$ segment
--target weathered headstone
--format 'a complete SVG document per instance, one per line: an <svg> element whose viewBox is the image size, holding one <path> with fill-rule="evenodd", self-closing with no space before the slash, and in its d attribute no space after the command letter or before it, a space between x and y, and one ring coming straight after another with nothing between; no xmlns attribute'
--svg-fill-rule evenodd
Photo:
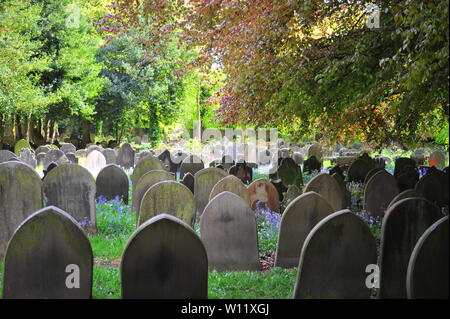
<svg viewBox="0 0 450 319"><path fill-rule="evenodd" d="M297 267L303 244L307 236L317 223L324 218L334 212L333 208L329 204L329 203L318 194L314 192L308 192L298 197L289 204L282 215L276 254L275 265L279 267L288 268Z"/></svg>
<svg viewBox="0 0 450 319"><path fill-rule="evenodd" d="M180 167L180 178L182 178L183 177L185 173L189 172L194 175L195 175L195 173L204 168L204 164L203 162L198 156L194 155L190 155L183 160Z"/></svg>
<svg viewBox="0 0 450 319"><path fill-rule="evenodd" d="M86 167L94 177L95 176L106 166L106 160L102 153L96 150L92 150L87 156L86 163Z"/></svg>
<svg viewBox="0 0 450 319"><path fill-rule="evenodd" d="M311 173L314 171L321 171L321 168L322 164L317 160L315 156L312 156L305 160L303 166L303 171L306 173Z"/></svg>
<svg viewBox="0 0 450 319"><path fill-rule="evenodd" d="M364 189L365 187L372 176L373 176L377 173L381 171L385 171L384 170L383 168L376 167L372 169L367 173L367 174L364 180L363 185L364 183Z"/></svg>
<svg viewBox="0 0 450 319"><path fill-rule="evenodd" d="M94 179L87 169L77 164L63 164L51 170L45 177L43 181L44 196L44 200L48 206L53 205L65 211L70 215L88 231L92 233L96 233L96 218L95 203L96 185Z"/></svg>
<svg viewBox="0 0 450 319"><path fill-rule="evenodd" d="M349 182L354 182L363 183L366 176L370 171L373 167L373 165L366 160L359 158L358 157L350 166L347 174L347 178Z"/></svg>
<svg viewBox="0 0 450 319"><path fill-rule="evenodd" d="M391 206L387 211L383 221L381 232L380 258L379 262L380 268L380 275L379 279L380 285L379 294L379 298L407 298L406 283L406 276L409 259L418 239L432 224L442 217L439 208L427 200L419 198L408 198L400 201Z"/></svg>
<svg viewBox="0 0 450 319"><path fill-rule="evenodd" d="M58 149L50 149L46 154L44 158L44 169L48 169L46 168L53 162L58 165L70 163L70 162L62 151Z"/></svg>
<svg viewBox="0 0 450 319"><path fill-rule="evenodd" d="M106 161L106 165L115 164L116 164L116 154L114 150L110 148L105 148L102 153L104 156Z"/></svg>
<svg viewBox="0 0 450 319"><path fill-rule="evenodd" d="M260 269L259 260L256 222L255 217L247 202L237 195L226 191L214 197L205 208L201 217L200 226L201 239L205 246L207 253L210 268L218 271L239 270L253 270L255 271Z"/></svg>
<svg viewBox="0 0 450 319"><path fill-rule="evenodd" d="M214 185L228 174L225 170L217 168L205 168L195 173L194 178L194 195L196 203L197 213L199 215L201 215L209 200L209 196Z"/></svg>
<svg viewBox="0 0 450 319"><path fill-rule="evenodd" d="M52 149L50 145L40 145L35 151L36 154L42 153L46 153L50 150Z"/></svg>
<svg viewBox="0 0 450 319"><path fill-rule="evenodd" d="M73 144L69 143L65 143L67 144L63 144L60 149L62 151L66 154L69 153L74 153L76 152L76 148Z"/></svg>
<svg viewBox="0 0 450 319"><path fill-rule="evenodd" d="M366 299L370 297L371 291L366 285L366 279L368 275L366 271L367 266L377 262L377 249L375 239L366 223L349 210L341 210L330 215L321 220L311 231L305 240L299 261L298 272L294 294L294 298L307 299Z"/></svg>
<svg viewBox="0 0 450 319"><path fill-rule="evenodd" d="M66 153L65 155L68 160L72 163L74 164L78 164L78 159L75 154L76 153Z"/></svg>
<svg viewBox="0 0 450 319"><path fill-rule="evenodd" d="M137 221L139 214L140 208L143 196L149 189L151 187L157 183L163 181L169 180L174 181L174 177L168 172L164 170L151 170L143 175L139 180L132 195L132 211L136 212Z"/></svg>
<svg viewBox="0 0 450 319"><path fill-rule="evenodd" d="M34 152L31 149L27 148L22 148L20 151L20 160L21 160L30 166L34 169L36 168L37 164L37 160L36 160Z"/></svg>
<svg viewBox="0 0 450 319"><path fill-rule="evenodd" d="M121 280L122 298L129 299L162 299L166 298L181 299L206 299L208 290L208 261L206 251L199 237L190 227L178 219L168 214L161 214L154 217L139 227L129 240L125 248L121 263Z"/></svg>
<svg viewBox="0 0 450 319"><path fill-rule="evenodd" d="M229 169L229 174L233 175L240 179L243 183L247 185L251 183L253 178L253 172L252 168L248 166L246 162L242 162L238 162Z"/></svg>
<svg viewBox="0 0 450 319"><path fill-rule="evenodd" d="M269 181L265 179L258 179L251 183L248 187L248 192L250 197L250 201L252 209L255 210L257 201L262 202L267 204L271 211L280 212L279 197L278 193L276 189L273 184Z"/></svg>
<svg viewBox="0 0 450 319"><path fill-rule="evenodd" d="M87 147L86 152L86 156L89 156L90 153L94 151L97 151L101 153L103 152L103 147L102 147L99 145L91 145Z"/></svg>
<svg viewBox="0 0 450 319"><path fill-rule="evenodd" d="M397 195L392 199L387 208L389 209L392 205L399 201L407 198L420 197L421 197L421 195L413 189L407 189Z"/></svg>
<svg viewBox="0 0 450 319"><path fill-rule="evenodd" d="M124 143L119 150L117 156L116 161L117 165L118 165L126 169L132 168L134 166L134 162L135 152L134 150L129 143Z"/></svg>
<svg viewBox="0 0 450 319"><path fill-rule="evenodd" d="M195 178L191 173L187 172L189 173L185 173L183 179L179 182L188 187L194 195L195 179Z"/></svg>
<svg viewBox="0 0 450 319"><path fill-rule="evenodd" d="M351 192L347 189L344 178L339 174L335 173L332 176L338 183L341 189L341 191L344 195L343 196L343 207L346 208L350 209L352 204Z"/></svg>
<svg viewBox="0 0 450 319"><path fill-rule="evenodd" d="M141 205L139 210L138 225L141 225L153 217L159 214L169 214L178 218L187 224L192 226L195 221L195 202L192 192L184 185L178 182L172 181L161 181L150 187L144 195L141 201Z"/></svg>
<svg viewBox="0 0 450 319"><path fill-rule="evenodd" d="M43 203L42 196L42 185L41 180L37 172L27 165L23 163L15 161L5 162L0 164L0 261L4 254L7 243L15 230L24 219L33 213L42 208Z"/></svg>
<svg viewBox="0 0 450 319"><path fill-rule="evenodd" d="M412 252L408 265L406 286L408 298L413 299L449 299L449 217L447 216L434 223L431 227L427 229L419 239Z"/></svg>
<svg viewBox="0 0 450 319"><path fill-rule="evenodd" d="M45 153L40 152L42 153L37 153L36 156L37 166L43 166L44 164L45 157ZM1 159L0 162L1 164Z"/></svg>
<svg viewBox="0 0 450 319"><path fill-rule="evenodd" d="M278 175L279 177L282 181L284 186L287 187L290 185L295 185L300 188L303 184L303 180L301 168L298 166L292 158L286 158L281 161L281 165L278 168Z"/></svg>
<svg viewBox="0 0 450 319"><path fill-rule="evenodd" d="M304 190L305 193L310 192L315 192L322 196L326 201L330 204L334 211L338 211L344 208L344 193L341 186L338 183L333 177L326 173L320 173L309 181L305 187Z"/></svg>
<svg viewBox="0 0 450 319"><path fill-rule="evenodd" d="M232 175L230 175L223 178L214 185L210 193L209 198L210 202L215 196L224 191L228 191L233 193L243 198L250 206L250 200L249 193L245 185L236 177Z"/></svg>
<svg viewBox="0 0 450 319"><path fill-rule="evenodd" d="M364 196L363 201L364 209L369 212L373 216L382 217L389 204L392 200L399 192L396 179L390 174L384 170L382 170L373 175L368 182L364 190Z"/></svg>
<svg viewBox="0 0 450 319"><path fill-rule="evenodd" d="M28 141L24 140L25 139L21 139L17 141L14 148L14 153L18 156L20 155L21 149L26 148L32 149Z"/></svg>
<svg viewBox="0 0 450 319"><path fill-rule="evenodd" d="M308 149L307 156L309 159L312 155L313 156L320 162L322 161L322 158L323 154L320 145L316 144L312 144Z"/></svg>
<svg viewBox="0 0 450 319"><path fill-rule="evenodd" d="M96 179L96 198L103 196L107 200L113 200L117 197L121 198L125 204L128 204L129 182L128 177L124 171L117 165L113 164L109 164L100 171Z"/></svg>
<svg viewBox="0 0 450 319"><path fill-rule="evenodd" d="M449 206L449 175L433 167L416 183L415 188L416 191L427 199L434 203L440 207Z"/></svg>
<svg viewBox="0 0 450 319"><path fill-rule="evenodd" d="M77 223L71 216L54 206L50 206L40 210L27 218L16 230L8 246L5 258L3 297L9 299L78 299L91 298L92 288L93 255L90 243L83 231Z"/></svg>
<svg viewBox="0 0 450 319"><path fill-rule="evenodd" d="M406 166L396 177L397 182L399 189L400 193L401 192L408 189L414 188L416 184L419 180L419 174L415 167L410 166Z"/></svg>
<svg viewBox="0 0 450 319"><path fill-rule="evenodd" d="M134 169L131 179L132 181L133 191L133 193L139 180L144 174L153 170L164 170L163 164L157 158L153 156L149 156L139 161Z"/></svg>
<svg viewBox="0 0 450 319"><path fill-rule="evenodd" d="M13 153L13 152L6 150L0 150L0 163L2 163L8 161L12 158L17 158L16 154Z"/></svg>
<svg viewBox="0 0 450 319"><path fill-rule="evenodd" d="M410 166L414 168L415 166L416 168L416 164L414 160L410 158L400 157L395 160L394 177L400 176L398 175L401 174L405 168Z"/></svg>

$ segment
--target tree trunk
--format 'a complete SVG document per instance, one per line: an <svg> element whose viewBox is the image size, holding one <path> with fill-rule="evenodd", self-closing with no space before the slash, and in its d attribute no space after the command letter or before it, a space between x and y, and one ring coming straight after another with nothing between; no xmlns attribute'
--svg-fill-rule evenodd
<svg viewBox="0 0 450 319"><path fill-rule="evenodd" d="M82 119L82 126L83 134L82 141L83 139L84 148L87 144L91 143L90 134L90 128L89 121L85 119Z"/></svg>

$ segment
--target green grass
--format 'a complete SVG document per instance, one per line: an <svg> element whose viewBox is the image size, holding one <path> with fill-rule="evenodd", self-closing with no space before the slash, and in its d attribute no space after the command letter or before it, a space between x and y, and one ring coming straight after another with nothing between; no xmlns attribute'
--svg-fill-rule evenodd
<svg viewBox="0 0 450 319"><path fill-rule="evenodd" d="M96 299L117 299L121 298L120 281L120 273L119 268L114 267L100 266L95 266L93 272L93 286L92 297Z"/></svg>

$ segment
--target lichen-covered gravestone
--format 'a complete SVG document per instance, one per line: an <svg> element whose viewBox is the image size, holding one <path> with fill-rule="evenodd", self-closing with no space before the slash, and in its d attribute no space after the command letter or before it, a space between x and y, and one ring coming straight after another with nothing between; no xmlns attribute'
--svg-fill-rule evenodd
<svg viewBox="0 0 450 319"><path fill-rule="evenodd" d="M74 153L76 152L76 148L73 144L69 143L67 143L63 144L60 148L60 150L64 152L65 154L70 153Z"/></svg>
<svg viewBox="0 0 450 319"><path fill-rule="evenodd" d="M106 161L106 165L115 164L116 164L116 154L114 150L110 148L105 148L102 153L104 156Z"/></svg>
<svg viewBox="0 0 450 319"><path fill-rule="evenodd" d="M116 162L118 165L126 169L132 168L134 166L134 162L135 152L131 145L128 143L124 143L119 150L117 155Z"/></svg>
<svg viewBox="0 0 450 319"><path fill-rule="evenodd" d="M232 175L230 175L223 178L214 185L209 196L209 201L210 201L221 192L228 191L233 193L243 198L250 206L250 199L248 190L246 186L236 177Z"/></svg>
<svg viewBox="0 0 450 319"><path fill-rule="evenodd" d="M86 161L86 167L94 177L95 176L106 166L106 160L102 153L97 150L94 150L89 153L88 153Z"/></svg>
<svg viewBox="0 0 450 319"><path fill-rule="evenodd" d="M162 181L155 184L147 190L142 199L138 219L138 225L142 225L147 220L159 214L169 214L178 218L187 224L192 226L195 221L195 202L192 192L184 185L178 182L172 181Z"/></svg>
<svg viewBox="0 0 450 319"><path fill-rule="evenodd" d="M366 279L368 275L366 267L377 263L377 251L376 242L368 226L364 221L349 210L341 210L330 215L321 220L311 231L306 238L299 261L298 272L294 293L294 298L305 299L366 299L370 297L371 289L366 286Z"/></svg>
<svg viewBox="0 0 450 319"><path fill-rule="evenodd" d="M311 191L319 194L330 204L334 211L341 210L344 206L344 194L341 187L338 183L333 177L326 173L320 173L309 181L305 187L304 192L306 193Z"/></svg>
<svg viewBox="0 0 450 319"><path fill-rule="evenodd" d="M70 162L62 151L58 149L50 149L46 154L44 158L44 169L48 169L46 168L53 162L57 164L58 165L70 163Z"/></svg>
<svg viewBox="0 0 450 319"><path fill-rule="evenodd" d="M93 255L90 243L82 229L71 216L54 206L49 206L28 217L16 230L8 246L5 258L3 298L35 299L78 299L91 298L92 284Z"/></svg>
<svg viewBox="0 0 450 319"><path fill-rule="evenodd" d="M248 187L248 192L250 197L250 201L252 209L256 209L256 202L258 201L267 204L271 211L280 212L279 196L277 191L273 184L269 181L265 179L258 179L251 183Z"/></svg>
<svg viewBox="0 0 450 319"><path fill-rule="evenodd" d="M186 173L185 172L183 179L179 182L181 183L190 189L193 194L194 194L194 190L195 178L190 172Z"/></svg>
<svg viewBox="0 0 450 319"><path fill-rule="evenodd" d="M196 204L197 211L197 215L201 215L209 200L209 196L214 185L223 178L229 174L226 171L218 168L214 168L205 168L195 173L194 178L194 196Z"/></svg>
<svg viewBox="0 0 450 319"><path fill-rule="evenodd" d="M162 162L160 161L155 157L151 155L139 161L134 169L131 179L133 188L133 192L134 192L138 182L141 177L145 174L153 170L164 170L164 168Z"/></svg>
<svg viewBox="0 0 450 319"><path fill-rule="evenodd" d="M22 148L20 151L20 160L21 160L30 166L34 169L36 168L37 164L37 160L36 160L34 152L31 149L27 148Z"/></svg>
<svg viewBox="0 0 450 319"><path fill-rule="evenodd" d="M280 179L281 179L284 186L287 187L290 185L295 185L300 188L303 183L302 173L301 169L295 162L292 158L285 158L281 161L281 165L278 168L278 175Z"/></svg>
<svg viewBox="0 0 450 319"><path fill-rule="evenodd" d="M424 232L424 233L419 239L412 253L408 264L407 277L407 290L408 298L413 299L449 299L449 216L440 219Z"/></svg>
<svg viewBox="0 0 450 319"><path fill-rule="evenodd" d="M364 209L367 211L373 216L382 217L389 204L392 200L399 192L396 179L390 174L384 170L378 172L370 178L364 190L364 199L363 197Z"/></svg>
<svg viewBox="0 0 450 319"><path fill-rule="evenodd" d="M260 269L258 249L256 221L254 214L247 203L241 197L229 192L222 192L211 200L205 208L201 217L200 226L201 239L205 246L207 253L210 268L218 271L247 270L256 271Z"/></svg>
<svg viewBox="0 0 450 319"><path fill-rule="evenodd" d="M45 177L43 181L44 191L44 197L46 204L55 206L63 210L73 217L78 222L88 231L92 233L96 232L95 198L96 190L96 185L94 179L87 169L77 164L63 164L51 170Z"/></svg>
<svg viewBox="0 0 450 319"><path fill-rule="evenodd" d="M91 152L96 151L100 152L101 154L103 151L103 147L99 145L90 145L86 150L86 156L88 156Z"/></svg>
<svg viewBox="0 0 450 319"><path fill-rule="evenodd" d="M317 223L324 218L334 212L333 208L329 204L325 199L315 192L308 192L298 197L288 205L283 214L281 221L275 260L275 265L279 267L288 268L297 267L303 244L308 234Z"/></svg>
<svg viewBox="0 0 450 319"><path fill-rule="evenodd" d="M189 226L173 216L166 214L161 214L149 220L138 228L128 241L123 254L120 268L121 274L121 280L122 298L131 299L162 299L166 298L183 299L207 299L208 281L208 261L206 251L199 237Z"/></svg>
<svg viewBox="0 0 450 319"><path fill-rule="evenodd" d="M25 164L20 162L15 161L13 162L0 163L0 261L4 254L7 243L15 230L23 220L33 213L42 208L43 203L42 196L42 185L40 177L32 168Z"/></svg>
<svg viewBox="0 0 450 319"><path fill-rule="evenodd" d="M24 140L25 139L20 139L20 140L16 142L14 149L14 153L18 156L20 155L21 149L26 148L32 149L28 141Z"/></svg>
<svg viewBox="0 0 450 319"><path fill-rule="evenodd" d="M143 196L148 190L152 186L159 182L169 180L174 181L174 178L171 174L164 170L153 170L144 174L139 180L136 187L134 192L132 195L132 211L136 213L136 220L140 220L138 218L141 204Z"/></svg>
<svg viewBox="0 0 450 319"><path fill-rule="evenodd" d="M182 178L183 177L185 173L189 172L194 175L197 172L204 168L204 164L202 160L198 156L194 155L190 155L183 160L180 167L180 178Z"/></svg>
<svg viewBox="0 0 450 319"><path fill-rule="evenodd" d="M107 200L112 200L118 197L122 199L125 204L128 204L129 182L128 177L124 171L118 166L114 164L108 165L100 171L96 179L96 197L103 196Z"/></svg>
<svg viewBox="0 0 450 319"><path fill-rule="evenodd" d="M410 256L420 236L435 222L442 216L438 207L425 199L419 198L407 198L396 203L388 209L384 218L381 231L380 258L380 275L379 279L380 285L379 294L379 298L407 298L406 281L407 269Z"/></svg>

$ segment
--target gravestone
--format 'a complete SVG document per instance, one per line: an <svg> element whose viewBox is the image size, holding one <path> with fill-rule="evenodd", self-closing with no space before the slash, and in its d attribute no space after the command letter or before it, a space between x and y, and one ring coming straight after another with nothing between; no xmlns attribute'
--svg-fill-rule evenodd
<svg viewBox="0 0 450 319"><path fill-rule="evenodd" d="M283 213L284 213L285 210L292 201L302 194L302 192L298 187L294 185L290 185L284 193L283 196L283 200L281 203L280 208L280 212ZM253 208L253 204L251 209L256 209L254 208Z"/></svg>
<svg viewBox="0 0 450 319"><path fill-rule="evenodd" d="M331 176L335 174L340 176L339 177L343 180L345 180L345 177L343 169L338 165L334 166L331 170L330 168L329 173Z"/></svg>
<svg viewBox="0 0 450 319"><path fill-rule="evenodd" d="M76 153L66 153L65 155L68 160L72 163L74 164L78 164L78 159L75 154Z"/></svg>
<svg viewBox="0 0 450 319"><path fill-rule="evenodd" d="M136 220L138 220L139 213L142 199L145 194L149 189L151 187L157 183L163 181L169 180L174 181L174 177L168 172L164 170L153 170L144 174L139 180L132 195L132 209L136 214Z"/></svg>
<svg viewBox="0 0 450 319"><path fill-rule="evenodd" d="M348 182L352 182L363 183L366 176L370 171L373 167L373 166L369 161L359 158L358 158L351 164L348 170L347 176Z"/></svg>
<svg viewBox="0 0 450 319"><path fill-rule="evenodd" d="M303 171L308 173L312 173L314 171L321 171L321 168L322 164L317 160L315 156L312 156L305 160L303 166Z"/></svg>
<svg viewBox="0 0 450 319"><path fill-rule="evenodd" d="M279 197L278 193L276 189L270 181L263 179L258 179L251 183L248 187L248 191L250 199L251 207L254 211L256 208L256 201L262 202L267 204L271 211L280 212Z"/></svg>
<svg viewBox="0 0 450 319"><path fill-rule="evenodd" d="M31 149L27 148L22 148L20 151L20 160L24 162L34 169L35 169L37 165L37 161L35 157L34 153Z"/></svg>
<svg viewBox="0 0 450 319"><path fill-rule="evenodd" d="M408 198L418 197L422 197L420 194L413 189L407 189L397 195L392 199L387 208L389 209L392 205L401 200Z"/></svg>
<svg viewBox="0 0 450 319"><path fill-rule="evenodd" d="M219 271L249 270L256 271L260 269L258 247L256 220L253 212L247 203L239 196L226 191L221 193L212 199L205 208L200 221L200 227L201 239L206 249L210 268Z"/></svg>
<svg viewBox="0 0 450 319"><path fill-rule="evenodd" d="M419 180L419 174L415 167L409 166L407 166L398 174L396 178L399 189L400 193L401 192L408 189L414 188L416 184Z"/></svg>
<svg viewBox="0 0 450 319"><path fill-rule="evenodd" d="M373 176L377 173L381 171L386 171L382 168L376 167L372 169L367 173L367 174L364 180L363 185L364 183L364 189L365 187L372 176Z"/></svg>
<svg viewBox="0 0 450 319"><path fill-rule="evenodd" d="M242 162L238 162L229 169L229 174L233 175L240 179L243 183L247 185L250 184L253 178L253 172L252 168L248 166L246 162Z"/></svg>
<svg viewBox="0 0 450 319"><path fill-rule="evenodd" d="M45 154L46 153L50 150L52 149L50 145L40 145L35 151L36 154L43 153Z"/></svg>
<svg viewBox="0 0 450 319"><path fill-rule="evenodd" d="M135 155L135 164L136 166L138 162L146 158L154 155L151 150L145 149L141 151L140 151L136 154Z"/></svg>
<svg viewBox="0 0 450 319"><path fill-rule="evenodd" d="M129 143L125 143L119 148L116 160L117 165L118 165L126 169L128 169L134 167L134 162L135 152L131 145Z"/></svg>
<svg viewBox="0 0 450 319"><path fill-rule="evenodd" d="M249 193L245 185L236 177L232 175L230 175L223 178L214 185L210 193L209 198L210 202L215 196L224 191L228 191L237 195L244 199L250 206L250 200Z"/></svg>
<svg viewBox="0 0 450 319"><path fill-rule="evenodd" d="M177 169L181 163L175 163L172 161L171 154L167 149L164 149L157 157L163 164L166 169L167 167L167 170L173 173L174 173L178 170Z"/></svg>
<svg viewBox="0 0 450 319"><path fill-rule="evenodd" d="M295 185L300 188L303 184L303 180L301 168L295 163L293 159L289 158L286 158L281 161L281 165L278 168L278 176L281 180L284 186L287 187L290 185Z"/></svg>
<svg viewBox="0 0 450 319"><path fill-rule="evenodd" d="M323 155L320 145L316 144L312 144L308 149L307 153L307 157L309 158L312 156L314 156L320 163L322 160Z"/></svg>
<svg viewBox="0 0 450 319"><path fill-rule="evenodd" d="M23 139L21 139L17 141L14 148L14 153L18 156L20 155L21 149L26 148L32 149L32 148L29 143L29 142Z"/></svg>
<svg viewBox="0 0 450 319"><path fill-rule="evenodd" d="M194 175L195 175L195 173L204 168L204 164L203 162L198 156L194 155L190 155L183 160L180 167L180 178L183 178L184 174L188 172Z"/></svg>
<svg viewBox="0 0 450 319"><path fill-rule="evenodd" d="M52 169L45 177L43 181L44 199L47 206L53 205L63 210L69 214L89 232L96 233L95 197L96 191L96 185L94 179L87 169L77 164L63 164Z"/></svg>
<svg viewBox="0 0 450 319"><path fill-rule="evenodd" d="M92 287L93 256L90 242L77 222L68 214L56 207L52 206L40 210L28 217L16 230L8 246L5 258L3 299L80 299L91 298Z"/></svg>
<svg viewBox="0 0 450 319"><path fill-rule="evenodd" d="M318 194L314 192L310 192L302 194L292 201L286 208L283 214L280 227L276 254L275 261L275 266L287 268L297 267L303 244L308 234L320 220L333 213L334 211L327 201Z"/></svg>
<svg viewBox="0 0 450 319"><path fill-rule="evenodd" d="M85 158L86 158L87 154L86 149L80 149L75 152L75 153L78 158L82 157Z"/></svg>
<svg viewBox="0 0 450 319"><path fill-rule="evenodd" d="M338 183L340 187L343 194L344 194L343 201L343 207L346 208L350 209L352 204L351 192L347 189L346 184L343 177L340 175L336 173L331 176L338 182Z"/></svg>
<svg viewBox="0 0 450 319"><path fill-rule="evenodd" d="M102 147L99 145L91 145L87 147L86 152L86 156L89 156L90 153L94 151L97 151L101 153L103 152L103 147Z"/></svg>
<svg viewBox="0 0 450 319"><path fill-rule="evenodd" d="M440 207L449 206L449 175L433 167L428 170L425 176L420 179L415 186L416 191L427 199L434 203Z"/></svg>
<svg viewBox="0 0 450 319"><path fill-rule="evenodd" d="M126 246L122 257L120 269L122 298L129 299L162 299L166 298L177 299L207 299L208 287L208 263L206 251L199 237L190 227L178 219L168 214L161 214L154 217L139 227L129 240Z"/></svg>
<svg viewBox="0 0 450 319"><path fill-rule="evenodd" d="M187 187L188 187L190 191L194 194L194 188L195 180L194 176L190 173L189 172L185 174L182 180L179 182L181 183Z"/></svg>
<svg viewBox="0 0 450 319"><path fill-rule="evenodd" d="M405 168L410 166L414 168L416 167L416 164L414 160L410 158L408 158L400 157L395 160L394 177L400 176L398 175L401 174Z"/></svg>
<svg viewBox="0 0 450 319"><path fill-rule="evenodd" d="M172 153L171 154L171 160L173 164L171 168L172 169L171 172L174 173L180 170L181 162L182 164L183 160L189 155L179 150Z"/></svg>
<svg viewBox="0 0 450 319"><path fill-rule="evenodd" d="M106 162L105 158L102 153L96 150L92 150L87 156L86 163L86 167L93 176L97 176L100 171L106 166Z"/></svg>
<svg viewBox="0 0 450 319"><path fill-rule="evenodd" d="M172 181L161 181L149 188L142 198L138 218L138 225L141 225L153 217L159 214L169 214L192 226L195 221L195 202L192 192L184 185L178 182Z"/></svg>
<svg viewBox="0 0 450 319"><path fill-rule="evenodd" d="M270 181L277 191L279 196L279 200L281 203L284 199L284 194L288 189L288 188L284 186L281 180L282 179L270 179ZM300 189L299 187L296 188Z"/></svg>
<svg viewBox="0 0 450 319"><path fill-rule="evenodd" d="M110 148L105 148L102 153L105 158L106 162L106 165L115 164L116 164L116 154L114 150Z"/></svg>
<svg viewBox="0 0 450 319"><path fill-rule="evenodd" d="M429 162L429 166L434 166L439 169L442 169L445 165L445 157L444 153L437 151L435 151L430 154L428 162Z"/></svg>
<svg viewBox="0 0 450 319"><path fill-rule="evenodd" d="M304 190L305 193L309 192L313 192L317 193L323 197L330 205L333 209L335 211L341 210L344 206L344 193L342 188L334 178L327 173L320 173L310 180L305 187Z"/></svg>
<svg viewBox="0 0 450 319"><path fill-rule="evenodd" d="M117 197L123 200L124 204L128 204L129 188L129 182L128 177L124 171L116 164L109 164L100 171L96 179L96 198L103 196L107 200L113 200Z"/></svg>
<svg viewBox="0 0 450 319"><path fill-rule="evenodd" d="M74 153L76 152L76 148L73 144L69 143L65 143L67 144L63 144L60 149L62 151L66 154L69 153Z"/></svg>
<svg viewBox="0 0 450 319"><path fill-rule="evenodd" d="M50 149L46 154L44 158L44 169L48 169L47 168L52 162L58 165L71 163L70 162L62 151L58 149Z"/></svg>
<svg viewBox="0 0 450 319"><path fill-rule="evenodd" d="M301 299L369 299L372 290L366 287L366 266L377 263L377 251L376 242L368 226L364 221L349 210L341 210L330 215L321 220L311 231L305 240L299 261L297 278L294 290L294 298Z"/></svg>
<svg viewBox="0 0 450 319"><path fill-rule="evenodd" d="M0 150L0 164L5 162L8 161L13 158L17 158L16 154L8 150Z"/></svg>
<svg viewBox="0 0 450 319"><path fill-rule="evenodd" d="M417 166L421 166L425 165L426 154L424 149L419 149L415 151L414 152L411 156L411 158L415 161L415 165Z"/></svg>
<svg viewBox="0 0 450 319"><path fill-rule="evenodd" d="M56 163L53 162L49 164L47 168L48 169L43 169L43 173L44 175L42 179L42 181L45 177L50 171L58 166Z"/></svg>
<svg viewBox="0 0 450 319"><path fill-rule="evenodd" d="M407 294L410 299L449 299L449 217L447 216L437 221L425 231L416 244L409 260L407 274Z"/></svg>
<svg viewBox="0 0 450 319"><path fill-rule="evenodd" d="M407 269L410 256L420 236L435 222L442 217L438 207L425 199L417 198L408 198L397 202L390 207L387 211L383 221L381 232L380 259L379 260L380 272L379 283L380 281L379 298L383 299L396 298L407 298L406 281Z"/></svg>
<svg viewBox="0 0 450 319"><path fill-rule="evenodd" d="M399 192L396 179L390 174L384 170L382 170L373 175L367 184L364 190L363 205L365 210L369 212L371 216L378 217L382 217L389 204L392 200Z"/></svg>
<svg viewBox="0 0 450 319"><path fill-rule="evenodd" d="M153 156L149 156L139 161L134 169L131 179L133 188L133 193L139 180L143 175L153 170L164 170L163 164L157 158Z"/></svg>
<svg viewBox="0 0 450 319"><path fill-rule="evenodd" d="M304 163L304 159L302 154L298 152L294 152L292 157L296 164L298 165L302 165Z"/></svg>
<svg viewBox="0 0 450 319"><path fill-rule="evenodd" d="M209 200L209 196L214 185L228 174L225 170L217 168L205 168L195 173L194 178L194 196L196 204L197 211L197 215L201 215Z"/></svg>
<svg viewBox="0 0 450 319"><path fill-rule="evenodd" d="M3 258L7 243L15 230L23 220L38 210L42 208L43 203L42 196L42 185L41 180L37 172L27 165L23 163L15 161L5 162L0 164L0 260Z"/></svg>
<svg viewBox="0 0 450 319"><path fill-rule="evenodd" d="M37 153L36 156L37 166L42 166L44 165L45 153L44 153L40 152L42 153ZM1 164L1 159L0 162Z"/></svg>

